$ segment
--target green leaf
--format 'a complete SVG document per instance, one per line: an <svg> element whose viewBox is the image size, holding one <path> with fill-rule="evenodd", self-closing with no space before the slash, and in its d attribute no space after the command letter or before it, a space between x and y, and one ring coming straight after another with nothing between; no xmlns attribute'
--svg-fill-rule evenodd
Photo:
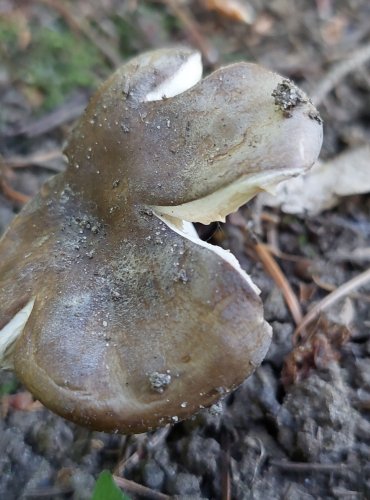
<svg viewBox="0 0 370 500"><path fill-rule="evenodd" d="M101 472L95 484L95 486L91 500L130 500L130 498L121 491L117 485L116 485L110 472L105 470Z"/></svg>
<svg viewBox="0 0 370 500"><path fill-rule="evenodd" d="M17 389L19 384L18 383L15 379L13 379L0 384L0 397L2 396L11 394L16 392Z"/></svg>

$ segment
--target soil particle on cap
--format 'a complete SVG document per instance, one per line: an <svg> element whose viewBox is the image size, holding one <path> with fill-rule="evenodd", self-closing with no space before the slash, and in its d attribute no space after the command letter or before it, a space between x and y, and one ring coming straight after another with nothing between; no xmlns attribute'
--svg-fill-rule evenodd
<svg viewBox="0 0 370 500"><path fill-rule="evenodd" d="M302 91L296 87L292 81L288 79L284 79L281 83L280 82L271 94L273 96L275 101L275 105L282 111L285 117L291 117L292 115L291 110L301 103L308 103L308 98Z"/></svg>
<svg viewBox="0 0 370 500"><path fill-rule="evenodd" d="M180 269L176 275L174 281L179 281L183 283L187 283L189 280L187 273L185 269Z"/></svg>
<svg viewBox="0 0 370 500"><path fill-rule="evenodd" d="M167 387L171 382L171 375L168 373L164 373L154 372L150 374L149 375L149 381L152 389L157 392L162 393Z"/></svg>
<svg viewBox="0 0 370 500"><path fill-rule="evenodd" d="M323 122L323 120L320 115L318 111L312 106L312 108L309 112L308 114L309 118L316 121L321 125Z"/></svg>

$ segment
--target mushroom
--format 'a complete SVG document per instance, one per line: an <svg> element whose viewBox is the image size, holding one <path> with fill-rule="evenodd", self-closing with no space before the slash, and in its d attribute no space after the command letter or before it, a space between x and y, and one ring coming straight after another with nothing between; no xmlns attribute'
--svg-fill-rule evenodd
<svg viewBox="0 0 370 500"><path fill-rule="evenodd" d="M95 94L71 136L65 152L69 162L66 172L53 177L16 217L0 241L0 357L3 368L14 369L20 380L44 405L65 418L97 430L136 433L181 420L210 405L240 385L262 361L270 344L271 328L264 320L259 291L231 253L200 240L191 223L221 220L261 190L272 190L274 185L309 168L318 156L322 139L322 125L316 110L301 91L278 75L254 64L241 63L221 68L202 80L201 55L185 47L149 52L128 62L111 76Z"/></svg>

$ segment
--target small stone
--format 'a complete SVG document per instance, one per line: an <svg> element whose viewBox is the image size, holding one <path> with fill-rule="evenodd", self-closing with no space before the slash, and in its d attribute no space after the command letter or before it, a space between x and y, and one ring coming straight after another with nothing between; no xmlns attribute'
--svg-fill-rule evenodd
<svg viewBox="0 0 370 500"><path fill-rule="evenodd" d="M144 466L142 471L144 484L150 488L155 489L153 490L158 490L162 489L164 481L165 475L163 471L160 466L151 460L147 462Z"/></svg>
<svg viewBox="0 0 370 500"><path fill-rule="evenodd" d="M144 215L146 215L152 217L153 215L153 210L149 208L144 208L140 210L140 213Z"/></svg>
<svg viewBox="0 0 370 500"><path fill-rule="evenodd" d="M169 494L174 495L178 494L185 495L189 495L193 498L198 498L201 492L200 487L200 481L198 477L192 474L180 472L174 476L168 479L167 483L167 489Z"/></svg>

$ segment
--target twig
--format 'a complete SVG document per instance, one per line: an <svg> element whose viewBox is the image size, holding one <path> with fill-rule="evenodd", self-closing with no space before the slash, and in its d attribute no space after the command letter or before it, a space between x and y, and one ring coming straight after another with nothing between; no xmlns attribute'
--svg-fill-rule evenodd
<svg viewBox="0 0 370 500"><path fill-rule="evenodd" d="M113 478L117 485L124 490L141 496L150 500L170 500L171 497L162 493L153 490L149 488L127 479L119 477L114 475Z"/></svg>
<svg viewBox="0 0 370 500"><path fill-rule="evenodd" d="M218 54L215 48L211 46L209 42L203 37L201 28L188 9L176 0L161 0L161 3L164 3L181 22L187 31L189 36L202 53L203 56L209 64L213 65L217 62Z"/></svg>
<svg viewBox="0 0 370 500"><path fill-rule="evenodd" d="M79 19L76 12L74 12L73 7L69 2L62 2L55 0L39 0L40 2L57 11L73 31L82 33L82 35L90 41L100 52L109 63L115 68L121 64L122 60L117 50L106 40L90 25L85 20Z"/></svg>
<svg viewBox="0 0 370 500"><path fill-rule="evenodd" d="M301 323L303 317L298 299L288 281L270 252L267 245L260 243L256 237L252 238L243 217L236 213L229 216L230 222L241 229L245 236L246 240L251 242L254 250L264 267L266 271L272 278L280 289L282 293L293 318L297 325Z"/></svg>
<svg viewBox="0 0 370 500"><path fill-rule="evenodd" d="M271 254L280 259L283 260L296 263L304 263L308 265L312 263L312 260L306 257L292 254L290 254L283 252L278 248L275 245L267 244L264 246L269 250Z"/></svg>
<svg viewBox="0 0 370 500"><path fill-rule="evenodd" d="M255 17L253 11L251 7L248 3L244 3L239 0L203 0L204 8L210 11L214 11L223 16L232 20L242 22L246 24L252 24Z"/></svg>
<svg viewBox="0 0 370 500"><path fill-rule="evenodd" d="M358 288L370 281L370 268L362 273L353 278L342 285L328 295L311 309L299 323L293 335L293 338L297 338L301 331L307 327L309 323L310 323L319 316L320 313L330 307L339 300L346 296L353 291Z"/></svg>
<svg viewBox="0 0 370 500"><path fill-rule="evenodd" d="M26 195L15 190L3 179L1 179L0 182L0 187L4 195L10 200L21 205L23 205L27 203L31 198L31 196Z"/></svg>
<svg viewBox="0 0 370 500"><path fill-rule="evenodd" d="M324 282L319 276L312 274L311 277L316 286L328 292L332 292L338 288L336 286L329 283ZM347 295L352 299L361 300L365 302L370 302L370 296L365 294L354 292L352 292Z"/></svg>
<svg viewBox="0 0 370 500"><path fill-rule="evenodd" d="M320 288L328 292L332 292L338 288L336 286L329 283L324 282L320 277L314 274L312 274L311 277L313 282Z"/></svg>
<svg viewBox="0 0 370 500"><path fill-rule="evenodd" d="M79 93L51 112L43 116L38 120L27 123L15 131L5 132L4 137L16 137L20 135L23 135L29 138L34 138L49 132L58 127L74 120L80 116L86 107L88 97L81 93Z"/></svg>
<svg viewBox="0 0 370 500"><path fill-rule="evenodd" d="M265 269L275 282L281 291L294 320L297 325L301 324L302 320L302 311L298 300L290 284L281 270L276 261L272 256L266 245L260 243L256 243L254 248L259 258Z"/></svg>
<svg viewBox="0 0 370 500"><path fill-rule="evenodd" d="M51 151L38 153L30 155L24 156L14 156L3 159L4 164L11 168L22 168L27 167L31 165L35 166L36 165L44 166L43 164L53 160L63 160L63 155L60 149L56 149ZM58 172L62 170L62 169L54 167L47 165L47 168L54 170Z"/></svg>
<svg viewBox="0 0 370 500"><path fill-rule="evenodd" d="M340 81L350 73L362 66L370 59L370 43L359 48L347 56L346 59L340 62L333 67L311 93L312 99L316 106L322 103L325 98Z"/></svg>
<svg viewBox="0 0 370 500"><path fill-rule="evenodd" d="M34 498L39 499L44 497L48 498L56 496L58 497L71 494L74 492L74 488L69 486L65 487L52 486L50 487L38 488L27 491L21 496L24 498Z"/></svg>
<svg viewBox="0 0 370 500"><path fill-rule="evenodd" d="M247 436L244 443L259 455L253 460L254 464L254 470L252 476L248 482L250 490L252 491L257 478L260 473L262 467L267 459L266 451L263 443L260 438L251 436Z"/></svg>
<svg viewBox="0 0 370 500"><path fill-rule="evenodd" d="M369 411L370 409L370 399L366 400L359 400L357 399L352 401L353 406L358 409L365 411Z"/></svg>
<svg viewBox="0 0 370 500"><path fill-rule="evenodd" d="M231 488L230 465L230 443L229 436L226 430L224 430L221 436L221 443L222 447L221 458L221 496L222 500L231 500Z"/></svg>
<svg viewBox="0 0 370 500"><path fill-rule="evenodd" d="M132 466L138 463L140 459L140 457L142 450L142 446L126 459L119 462L114 470L114 474L121 476L124 472L128 465ZM166 438L171 428L169 425L157 431L149 438L145 444L146 449L153 449Z"/></svg>
<svg viewBox="0 0 370 500"><path fill-rule="evenodd" d="M318 472L331 473L335 472L342 473L348 472L349 469L347 465L343 464L326 464L314 463L296 462L292 462L281 460L271 459L267 462L273 466L279 468L283 470L295 472L304 472L313 471Z"/></svg>
<svg viewBox="0 0 370 500"><path fill-rule="evenodd" d="M363 500L363 496L361 492L347 489L346 487L337 486L333 486L331 489L334 498L342 499L343 500L347 498L349 500Z"/></svg>

